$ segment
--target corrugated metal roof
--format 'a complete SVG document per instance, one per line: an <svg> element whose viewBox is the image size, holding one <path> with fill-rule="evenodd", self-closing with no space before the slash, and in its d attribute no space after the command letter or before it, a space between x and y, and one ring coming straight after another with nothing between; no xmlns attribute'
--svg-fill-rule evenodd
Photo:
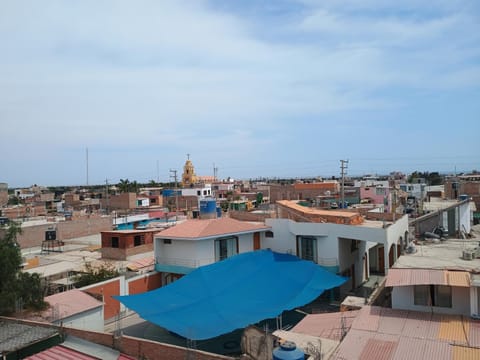
<svg viewBox="0 0 480 360"><path fill-rule="evenodd" d="M425 349L426 345L424 339L419 339L402 337L399 341L396 350L394 357L393 355L393 360L403 360L422 359L426 359L425 353Z"/></svg>
<svg viewBox="0 0 480 360"><path fill-rule="evenodd" d="M342 342L336 353L333 357L333 359L343 360L344 359L358 359L360 353L367 343L370 338L371 340L373 333L369 331L351 329L346 336Z"/></svg>
<svg viewBox="0 0 480 360"><path fill-rule="evenodd" d="M381 309L380 307L365 307L360 310L359 315L355 319L352 324L352 328L360 330L364 330L377 331L378 329L380 317Z"/></svg>
<svg viewBox="0 0 480 360"><path fill-rule="evenodd" d="M378 331L382 333L389 334L401 334L406 323L407 319L408 311L401 311L393 310L388 308L382 309L382 314L380 318L379 323Z"/></svg>
<svg viewBox="0 0 480 360"><path fill-rule="evenodd" d="M356 317L359 311L348 311L344 312L340 312L319 314L310 314L304 317L296 326L291 329L291 331L304 334L335 340L340 340L342 336L342 318L344 318L345 324L345 330L349 330L355 317Z"/></svg>
<svg viewBox="0 0 480 360"><path fill-rule="evenodd" d="M360 355L359 360L385 360L392 359L393 355L398 344L397 342L377 340L375 339L369 339L363 349Z"/></svg>
<svg viewBox="0 0 480 360"><path fill-rule="evenodd" d="M58 345L38 353L26 358L26 359L31 360L97 360L100 358L90 356L65 347L60 345Z"/></svg>
<svg viewBox="0 0 480 360"><path fill-rule="evenodd" d="M480 321L478 320L474 320L470 319L469 322L470 322L469 327L469 342L471 346L480 347Z"/></svg>
<svg viewBox="0 0 480 360"><path fill-rule="evenodd" d="M468 344L467 337L468 332L469 334L469 321L463 321L462 316L448 315L442 315L441 321L438 334L438 338L444 340L455 342L455 343Z"/></svg>
<svg viewBox="0 0 480 360"><path fill-rule="evenodd" d="M433 269L413 269L393 268L389 270L385 286L400 286L423 285L446 285L462 287L470 287L470 275L468 272L460 271L435 270Z"/></svg>
<svg viewBox="0 0 480 360"><path fill-rule="evenodd" d="M361 309L350 330L336 352L334 359L393 359L397 360L402 359L408 360L413 359L433 359L437 360L448 359L480 359L480 348L476 348L480 335L480 322L462 316L448 315L443 315L412 311L401 311L377 307L377 311L372 311L375 307L366 306ZM466 345L461 349L454 349L454 345ZM379 316L378 330L374 326Z"/></svg>
<svg viewBox="0 0 480 360"><path fill-rule="evenodd" d="M480 359L480 349L478 348L474 348L461 346L457 346L453 345L452 348L453 360L476 360Z"/></svg>
<svg viewBox="0 0 480 360"><path fill-rule="evenodd" d="M426 340L425 355L426 355L424 359L447 360L452 359L452 351L450 343L430 340Z"/></svg>

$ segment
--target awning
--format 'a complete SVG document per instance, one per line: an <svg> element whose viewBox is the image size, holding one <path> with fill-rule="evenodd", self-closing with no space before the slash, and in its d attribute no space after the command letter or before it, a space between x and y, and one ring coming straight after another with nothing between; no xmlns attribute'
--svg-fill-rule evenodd
<svg viewBox="0 0 480 360"><path fill-rule="evenodd" d="M345 282L346 278L335 275L313 262L302 260L293 255L276 253L268 250L261 250L241 254L213 264L199 268L170 285L145 293L127 296L113 296L132 310L136 311L140 317L186 338L197 340L207 339L277 316L284 311L293 309L311 302L326 290L339 286Z"/></svg>
<svg viewBox="0 0 480 360"><path fill-rule="evenodd" d="M423 269L415 269L391 268L388 273L388 274L385 286L400 286L423 285L444 285L462 287L470 287L470 273L463 271L451 271L445 270Z"/></svg>

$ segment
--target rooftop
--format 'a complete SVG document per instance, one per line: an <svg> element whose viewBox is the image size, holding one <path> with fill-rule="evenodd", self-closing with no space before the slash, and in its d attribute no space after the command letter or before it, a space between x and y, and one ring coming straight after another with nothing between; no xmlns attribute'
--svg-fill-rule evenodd
<svg viewBox="0 0 480 360"><path fill-rule="evenodd" d="M413 359L476 359L480 358L480 322L458 315L443 315L421 312L398 310L377 307L365 306L358 313L352 324L351 328L335 353L333 359Z"/></svg>
<svg viewBox="0 0 480 360"><path fill-rule="evenodd" d="M50 307L58 310L55 319L51 319L53 313L51 309L47 310L40 316L45 319L54 320L58 320L66 318L76 314L82 313L86 311L94 309L103 305L103 303L82 291L77 289L73 289L68 291L58 293L44 298L45 301L49 303Z"/></svg>
<svg viewBox="0 0 480 360"><path fill-rule="evenodd" d="M262 224L240 221L230 218L218 218L216 219L198 219L188 220L175 226L162 231L156 234L157 237L165 238L194 239L206 238L215 236L226 235L259 231L267 231L271 228Z"/></svg>
<svg viewBox="0 0 480 360"><path fill-rule="evenodd" d="M50 338L59 332L55 329L46 327L27 325L10 321L4 321L0 318L0 354L16 351L36 342Z"/></svg>
<svg viewBox="0 0 480 360"><path fill-rule="evenodd" d="M480 259L464 260L462 257L464 250L472 250L479 246L479 238L463 240L457 239L450 239L436 243L427 243L415 245L416 252L412 254L405 254L399 257L395 263L393 268L406 268L429 269L454 270L461 270L471 272L480 272Z"/></svg>

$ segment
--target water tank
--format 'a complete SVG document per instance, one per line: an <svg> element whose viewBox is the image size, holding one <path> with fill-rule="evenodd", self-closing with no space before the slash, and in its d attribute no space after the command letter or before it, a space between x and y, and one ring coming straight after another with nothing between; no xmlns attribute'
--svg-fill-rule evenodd
<svg viewBox="0 0 480 360"><path fill-rule="evenodd" d="M295 344L294 342L286 341L278 347L273 350L273 360L303 360L305 359L305 355L303 351L299 349L297 349Z"/></svg>
<svg viewBox="0 0 480 360"><path fill-rule="evenodd" d="M216 210L216 214L217 218L221 218L222 214L222 208L219 206L217 206Z"/></svg>
<svg viewBox="0 0 480 360"><path fill-rule="evenodd" d="M216 218L216 208L217 208L216 204L216 200L213 198L206 198L200 200L200 218L205 219L212 219Z"/></svg>

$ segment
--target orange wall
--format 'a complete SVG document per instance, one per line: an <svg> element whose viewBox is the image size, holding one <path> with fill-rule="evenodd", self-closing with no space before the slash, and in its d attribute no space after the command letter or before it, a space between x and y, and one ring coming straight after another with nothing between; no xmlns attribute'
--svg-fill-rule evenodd
<svg viewBox="0 0 480 360"><path fill-rule="evenodd" d="M88 293L97 294L102 294L104 303L104 319L109 319L117 315L120 311L120 302L112 298L113 295L120 295L120 280L117 278L110 282L104 283L97 286L91 287L84 291Z"/></svg>
<svg viewBox="0 0 480 360"><path fill-rule="evenodd" d="M156 289L161 287L161 273L157 273L150 276L146 276L142 278L128 282L128 294L137 294Z"/></svg>

